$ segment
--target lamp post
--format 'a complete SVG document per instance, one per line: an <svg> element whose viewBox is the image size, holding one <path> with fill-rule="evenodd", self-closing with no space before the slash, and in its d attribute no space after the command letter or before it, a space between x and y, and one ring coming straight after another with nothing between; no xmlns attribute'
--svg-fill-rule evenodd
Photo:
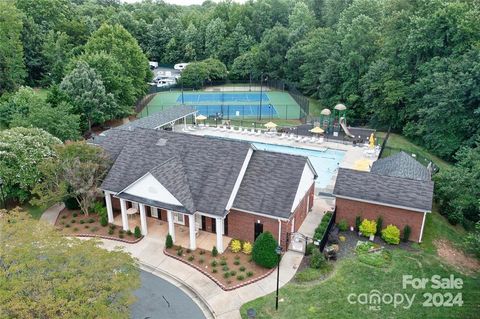
<svg viewBox="0 0 480 319"><path fill-rule="evenodd" d="M3 180L4 179L0 178L0 193L1 191L3 205L5 210L7 210L6 200L4 195L3 186Z"/></svg>
<svg viewBox="0 0 480 319"><path fill-rule="evenodd" d="M278 259L277 272L277 279L276 296L276 302L275 309L278 310L279 291L279 277L280 263L280 259L282 250L283 249L279 246L278 245L275 251L277 255Z"/></svg>
<svg viewBox="0 0 480 319"><path fill-rule="evenodd" d="M184 103L184 87L183 80L181 80L181 92L182 102L182 106Z"/></svg>

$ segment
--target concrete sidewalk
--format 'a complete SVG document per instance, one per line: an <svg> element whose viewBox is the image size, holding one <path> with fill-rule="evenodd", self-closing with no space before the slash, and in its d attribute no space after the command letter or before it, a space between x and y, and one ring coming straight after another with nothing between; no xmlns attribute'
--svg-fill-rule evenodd
<svg viewBox="0 0 480 319"><path fill-rule="evenodd" d="M56 220L59 214L65 207L64 203L58 203L45 210L43 213L40 218L41 221L44 221L52 225L55 225Z"/></svg>
<svg viewBox="0 0 480 319"><path fill-rule="evenodd" d="M164 240L148 236L136 244L129 244L103 239L102 242L104 248L111 250L117 247L129 252L142 264L148 267L142 267L152 273L168 280L178 286L187 286L194 294L198 296L198 300L194 299L204 311L207 318L211 317L210 312L216 318L226 319L241 318L239 310L242 305L247 302L275 291L276 287L276 271L265 278L257 282L232 291L224 291L209 278L195 269L181 262L167 256L163 253L164 245ZM287 251L282 259L280 267L280 286L283 286L293 278L303 257L301 253L291 251Z"/></svg>

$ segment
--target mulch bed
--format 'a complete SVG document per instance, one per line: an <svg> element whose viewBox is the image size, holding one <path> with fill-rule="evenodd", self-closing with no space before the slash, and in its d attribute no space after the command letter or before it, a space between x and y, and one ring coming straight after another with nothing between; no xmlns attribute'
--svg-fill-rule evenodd
<svg viewBox="0 0 480 319"><path fill-rule="evenodd" d="M210 251L199 249L192 251L191 250L175 246L164 250L165 254L171 257L181 261L195 268L205 274L224 290L228 291L239 288L257 281L269 275L275 269L268 269L257 265L251 260L251 256L243 253L232 253L229 248L222 254L213 257ZM179 248L182 249L181 254L178 253Z"/></svg>
<svg viewBox="0 0 480 319"><path fill-rule="evenodd" d="M64 208L59 214L55 223L55 227L64 233L65 235L81 237L99 237L129 243L135 243L141 240L143 236L139 238L134 237L133 233L124 232L120 226L110 224L106 226L101 226L99 215L91 213L87 217L79 210L71 210ZM113 228L113 233L109 230Z"/></svg>

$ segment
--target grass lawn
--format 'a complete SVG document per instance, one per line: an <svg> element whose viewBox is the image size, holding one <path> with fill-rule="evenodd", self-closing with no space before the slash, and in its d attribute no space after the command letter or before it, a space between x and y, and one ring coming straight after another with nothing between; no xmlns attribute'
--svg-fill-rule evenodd
<svg viewBox="0 0 480 319"><path fill-rule="evenodd" d="M33 218L37 220L40 219L41 216L45 209L41 207L35 206L33 206L29 204L26 204L22 206L23 210L29 212L29 213Z"/></svg>
<svg viewBox="0 0 480 319"><path fill-rule="evenodd" d="M356 256L350 257L337 261L332 275L324 281L302 284L291 282L280 290L280 296L284 301L280 303L278 312L274 310L275 300L275 295L271 294L243 305L241 309L242 318L246 318L246 310L250 308L256 309L258 318L356 318L478 318L480 294L480 279L479 274L467 276L441 261L435 253L432 241L436 239L444 238L455 244L461 243L464 232L448 224L445 219L436 213L431 213L425 226L425 241L419 250L414 252L401 249L391 250L392 262L390 266L382 268L378 268L361 263ZM375 288L382 295L388 293L393 294L397 293L408 294L409 298L415 293L415 298L410 309L405 309L400 306L395 307L391 304L382 304L380 310L370 309L369 305L353 304L348 303L348 296L353 293L357 294L368 293ZM452 275L463 280L463 290L434 290L427 283L427 288L416 290L410 287L403 289L402 284L403 275L411 275L415 277L428 278L434 275L439 275L443 278ZM455 296L458 292L462 293L463 306L443 307L424 307L423 302L427 299L422 295L426 292L450 292ZM316 277L310 273L308 277Z"/></svg>
<svg viewBox="0 0 480 319"><path fill-rule="evenodd" d="M386 157L402 150L408 153L415 154L420 157L422 157L434 162L440 169L449 169L452 165L436 156L429 153L426 149L411 142L400 134L391 133L387 142L388 151L384 152L382 157ZM376 134L379 139L379 145L382 142L386 134L385 132L377 132Z"/></svg>

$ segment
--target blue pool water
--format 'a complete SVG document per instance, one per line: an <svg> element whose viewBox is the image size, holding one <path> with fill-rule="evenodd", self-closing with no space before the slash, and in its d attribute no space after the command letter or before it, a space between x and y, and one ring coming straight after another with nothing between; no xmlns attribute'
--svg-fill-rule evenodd
<svg viewBox="0 0 480 319"><path fill-rule="evenodd" d="M332 177L338 168L344 157L345 153L344 151L328 149L324 151L320 151L302 148L261 143L251 143L258 149L268 151L307 156L315 169L318 175L316 182L316 189L319 190L325 188L330 184Z"/></svg>
<svg viewBox="0 0 480 319"><path fill-rule="evenodd" d="M275 108L271 103L266 93L252 92L226 93L210 93L203 92L199 93L184 93L183 102L192 106L201 114L207 116L222 115L229 118L242 117L246 116L248 117L260 115L267 117L276 118L278 114ZM182 103L182 94L177 99L177 103ZM262 101L262 105L260 108L260 98Z"/></svg>

